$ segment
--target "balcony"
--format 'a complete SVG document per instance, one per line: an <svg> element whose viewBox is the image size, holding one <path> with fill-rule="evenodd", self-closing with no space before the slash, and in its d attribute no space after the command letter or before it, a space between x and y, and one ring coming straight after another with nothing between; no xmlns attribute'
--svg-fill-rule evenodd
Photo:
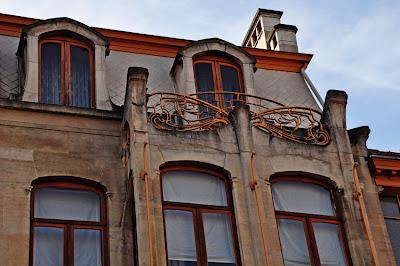
<svg viewBox="0 0 400 266"><path fill-rule="evenodd" d="M310 108L295 106L286 106L276 101L257 96L240 93L220 92L204 92L186 95L182 94L166 92L159 92L148 95L147 107L148 119L158 130L173 131L207 131L215 129L217 127L231 124L229 116L236 106L247 105L249 109L251 125L269 133L274 136L305 144L311 144L323 146L328 144L330 140L330 136L326 125L321 122L322 113L318 110Z"/></svg>

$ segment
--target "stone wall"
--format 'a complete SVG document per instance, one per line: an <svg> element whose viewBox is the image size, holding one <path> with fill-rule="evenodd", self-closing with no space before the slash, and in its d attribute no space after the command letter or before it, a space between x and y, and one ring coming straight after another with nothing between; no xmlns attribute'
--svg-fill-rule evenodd
<svg viewBox="0 0 400 266"><path fill-rule="evenodd" d="M0 266L28 265L29 257L30 207L30 192L31 182L41 177L76 177L98 182L106 188L108 196L106 202L108 211L109 249L111 265L133 265L132 209L129 209L127 181L124 175L121 148L121 119L119 115L111 112L69 108L58 106L47 106L38 104L20 103L0 100L0 183L2 190L0 194Z"/></svg>

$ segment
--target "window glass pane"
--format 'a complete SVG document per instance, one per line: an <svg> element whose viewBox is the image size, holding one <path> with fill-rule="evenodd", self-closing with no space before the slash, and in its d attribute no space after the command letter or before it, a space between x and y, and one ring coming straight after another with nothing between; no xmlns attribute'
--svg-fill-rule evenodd
<svg viewBox="0 0 400 266"><path fill-rule="evenodd" d="M168 264L174 266L181 266L196 265L197 256L196 253L196 247L194 231L193 218L191 211L171 210L165 210L164 212L166 232L167 247L168 257Z"/></svg>
<svg viewBox="0 0 400 266"><path fill-rule="evenodd" d="M41 46L41 56L40 60L41 68L41 102L51 104L61 104L61 45L58 43L46 43Z"/></svg>
<svg viewBox="0 0 400 266"><path fill-rule="evenodd" d="M313 223L313 227L315 235L320 261L322 266L327 266L334 265L339 266L346 265L344 253L342 245L340 238L340 233L339 226L335 224L323 223Z"/></svg>
<svg viewBox="0 0 400 266"><path fill-rule="evenodd" d="M400 265L400 221L398 220L385 219L386 224L393 251L397 262L397 265Z"/></svg>
<svg viewBox="0 0 400 266"><path fill-rule="evenodd" d="M397 197L393 196L389 197L390 196L381 196L380 198L380 202L382 207L383 213L385 216L394 217L400 217L400 215L399 206L397 201Z"/></svg>
<svg viewBox="0 0 400 266"><path fill-rule="evenodd" d="M232 67L224 65L220 65L220 69L222 81L223 91L226 92L240 92L240 85L238 73L236 69ZM237 95L229 94L225 95L224 96L225 106L236 106L239 104L239 100L240 100Z"/></svg>
<svg viewBox="0 0 400 266"><path fill-rule="evenodd" d="M102 253L101 246L102 248L101 237L101 231L97 230L85 229L74 229L74 266L102 266Z"/></svg>
<svg viewBox="0 0 400 266"><path fill-rule="evenodd" d="M214 87L214 79L213 75L212 64L210 63L199 63L195 64L195 76L196 80L197 92L201 93L202 92L214 92L215 88ZM215 94L211 93L206 93L208 94L202 94L198 95L198 98L214 105L218 105L216 101ZM208 109L204 107L200 107L200 112L204 114L200 116L203 117L209 115L211 115L207 113L212 111L210 110L206 110Z"/></svg>
<svg viewBox="0 0 400 266"><path fill-rule="evenodd" d="M227 206L227 201L226 197L225 184L220 178L203 173L187 171L171 171L173 172L168 172L163 175L163 196L165 201L189 203L208 205Z"/></svg>
<svg viewBox="0 0 400 266"><path fill-rule="evenodd" d="M272 185L273 198L275 209L283 211L316 214L334 216L335 214L332 203L331 196L329 191L320 186L309 183L297 182L277 182Z"/></svg>
<svg viewBox="0 0 400 266"><path fill-rule="evenodd" d="M89 191L72 189L44 188L35 191L34 210L34 217L37 218L61 219L68 220L93 221L100 222L100 199L98 194Z"/></svg>
<svg viewBox="0 0 400 266"><path fill-rule="evenodd" d="M63 228L49 227L34 227L33 229L34 231L33 256L33 266L46 266L50 265L59 266L63 265Z"/></svg>
<svg viewBox="0 0 400 266"><path fill-rule="evenodd" d="M311 265L309 256L307 243L304 230L304 223L301 221L295 220L281 219L277 220L282 251L284 259L284 263L286 266Z"/></svg>
<svg viewBox="0 0 400 266"><path fill-rule="evenodd" d="M76 46L71 45L70 48L71 72L71 81L72 87L71 104L72 106L83 107L90 107L90 65L89 50Z"/></svg>
<svg viewBox="0 0 400 266"><path fill-rule="evenodd" d="M207 256L208 260L208 265L235 265L235 257L232 238L232 232L230 220L228 215L217 213L204 213L203 216L204 231L206 243Z"/></svg>

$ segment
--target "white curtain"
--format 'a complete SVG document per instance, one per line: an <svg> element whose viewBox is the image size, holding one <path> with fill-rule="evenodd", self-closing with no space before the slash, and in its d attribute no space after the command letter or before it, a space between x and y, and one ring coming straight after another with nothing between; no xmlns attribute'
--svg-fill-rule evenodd
<svg viewBox="0 0 400 266"><path fill-rule="evenodd" d="M214 213L203 213L203 220L207 252L208 262L221 263L228 263L231 265L235 263L235 256L233 246L231 225L230 220L228 216L224 214Z"/></svg>
<svg viewBox="0 0 400 266"><path fill-rule="evenodd" d="M35 192L34 211L34 218L40 218L59 219L68 220L91 221L100 221L100 200L98 194L89 191L72 189L45 188L39 189Z"/></svg>
<svg viewBox="0 0 400 266"><path fill-rule="evenodd" d="M334 216L335 214L332 204L330 192L322 187L314 184L299 182L277 182L272 185L273 202L276 210L305 213L316 214Z"/></svg>
<svg viewBox="0 0 400 266"><path fill-rule="evenodd" d="M311 265L308 250L307 243L305 235L304 227L304 223L301 221L295 220L281 219L276 220L278 223L279 233L282 250L285 265L288 266L307 265Z"/></svg>
<svg viewBox="0 0 400 266"><path fill-rule="evenodd" d="M227 201L226 197L225 184L222 180L214 176L202 173L186 171L174 171L163 174L163 196L165 201L190 203L208 205L227 206Z"/></svg>
<svg viewBox="0 0 400 266"><path fill-rule="evenodd" d="M188 211L174 210L165 210L164 212L166 232L167 246L168 256L168 260L177 261L195 261L197 260L193 221L193 217L192 213Z"/></svg>
<svg viewBox="0 0 400 266"><path fill-rule="evenodd" d="M313 223L313 226L318 249L318 252L322 266L342 266L346 265L345 260L343 249L340 239L340 233L338 225L334 224L324 223Z"/></svg>
<svg viewBox="0 0 400 266"><path fill-rule="evenodd" d="M63 229L55 227L34 227L34 242L33 247L34 259L33 265L36 266L63 266Z"/></svg>
<svg viewBox="0 0 400 266"><path fill-rule="evenodd" d="M101 266L102 264L101 235L101 231L97 230L85 229L74 229L74 266Z"/></svg>

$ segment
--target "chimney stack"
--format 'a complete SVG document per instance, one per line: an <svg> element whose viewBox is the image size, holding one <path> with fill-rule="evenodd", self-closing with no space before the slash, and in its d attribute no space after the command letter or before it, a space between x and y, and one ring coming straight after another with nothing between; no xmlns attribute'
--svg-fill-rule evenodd
<svg viewBox="0 0 400 266"><path fill-rule="evenodd" d="M297 42L296 37L297 27L292 25L281 24L280 21L283 12L279 11L264 9L258 9L258 10L244 39L242 43L242 46L262 49L291 52L298 52Z"/></svg>

